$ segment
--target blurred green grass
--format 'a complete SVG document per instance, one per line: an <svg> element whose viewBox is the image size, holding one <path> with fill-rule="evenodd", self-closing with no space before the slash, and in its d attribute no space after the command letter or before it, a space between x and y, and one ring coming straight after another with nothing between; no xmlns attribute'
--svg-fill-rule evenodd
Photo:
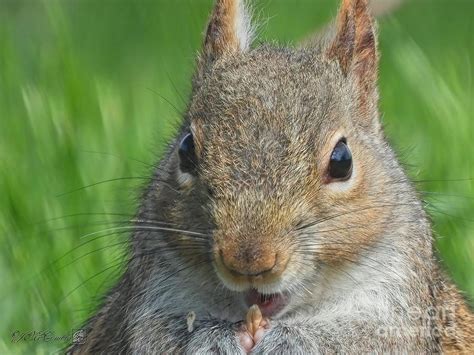
<svg viewBox="0 0 474 355"><path fill-rule="evenodd" d="M16 330L51 330L57 335L67 334L84 321L105 288L117 277L127 229L115 235L89 234L116 226L134 211L139 190L172 133L186 104L194 62L211 4L211 0L152 1L0 0L0 243L0 275L1 353L47 353L63 347L65 342L11 342L11 333ZM381 52L381 108L388 135L420 190L426 192L427 207L433 218L440 255L451 275L470 298L474 296L474 161L472 143L474 139L472 74L474 53L474 1L410 1L393 16L382 19L379 27ZM257 0L256 12L265 24L261 30L260 39L275 39L284 43L300 39L336 15L337 1L321 0ZM77 188L111 179L117 179L69 193Z"/></svg>

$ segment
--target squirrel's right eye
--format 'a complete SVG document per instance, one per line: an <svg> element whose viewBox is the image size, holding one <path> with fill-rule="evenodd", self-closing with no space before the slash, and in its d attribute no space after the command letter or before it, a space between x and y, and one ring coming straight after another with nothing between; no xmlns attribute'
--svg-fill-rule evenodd
<svg viewBox="0 0 474 355"><path fill-rule="evenodd" d="M197 160L195 152L195 147L192 133L188 133L183 138L180 143L178 152L180 160L180 170L184 173L191 173L189 174L195 173L197 166Z"/></svg>
<svg viewBox="0 0 474 355"><path fill-rule="evenodd" d="M345 138L342 138L336 145L331 155L329 166L328 173L329 182L336 181L342 181L346 180L350 178L352 174L352 155Z"/></svg>

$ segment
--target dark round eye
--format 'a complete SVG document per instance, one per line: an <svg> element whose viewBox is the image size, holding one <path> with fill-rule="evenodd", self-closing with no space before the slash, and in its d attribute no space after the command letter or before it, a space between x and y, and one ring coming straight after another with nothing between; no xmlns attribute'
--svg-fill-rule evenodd
<svg viewBox="0 0 474 355"><path fill-rule="evenodd" d="M197 160L195 152L195 147L192 133L187 133L181 141L179 147L178 151L180 160L180 168L182 172L191 173L195 173L197 165Z"/></svg>
<svg viewBox="0 0 474 355"><path fill-rule="evenodd" d="M352 173L352 155L350 150L345 139L341 139L336 145L331 155L328 174L330 179L340 181L349 179Z"/></svg>

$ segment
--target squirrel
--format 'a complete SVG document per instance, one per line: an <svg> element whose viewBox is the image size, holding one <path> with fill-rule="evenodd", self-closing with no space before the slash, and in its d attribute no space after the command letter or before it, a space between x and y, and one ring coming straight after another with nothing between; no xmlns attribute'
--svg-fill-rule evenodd
<svg viewBox="0 0 474 355"><path fill-rule="evenodd" d="M435 256L430 222L419 196L386 139L379 116L377 78L379 56L374 21L366 0L342 0L334 29L310 46L286 48L268 44L252 46L253 30L248 9L243 0L216 0L192 82L192 93L182 126L144 191L130 243L130 257L123 276L107 294L99 311L85 324L85 341L71 346L68 353L210 353L237 354L386 353L455 352L474 353L474 317L457 287L444 275Z"/></svg>

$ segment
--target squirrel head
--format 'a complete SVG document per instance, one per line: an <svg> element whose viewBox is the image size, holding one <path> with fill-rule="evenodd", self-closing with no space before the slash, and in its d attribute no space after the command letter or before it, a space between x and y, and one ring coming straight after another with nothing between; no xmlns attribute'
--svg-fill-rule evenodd
<svg viewBox="0 0 474 355"><path fill-rule="evenodd" d="M266 45L251 48L252 30L248 13L242 0L217 0L208 28L194 81L192 98L186 117L185 127L176 147L176 177L182 192L173 211L174 219L182 225L207 229L211 237L210 252L213 265L221 281L230 289L240 291L253 287L265 293L288 289L315 273L319 266L333 265L357 258L358 253L378 239L390 214L389 204L393 201L386 186L393 178L395 159L384 139L379 122L377 106L378 96L376 84L378 60L376 37L366 0L343 0L334 33L316 48L289 49Z"/></svg>

